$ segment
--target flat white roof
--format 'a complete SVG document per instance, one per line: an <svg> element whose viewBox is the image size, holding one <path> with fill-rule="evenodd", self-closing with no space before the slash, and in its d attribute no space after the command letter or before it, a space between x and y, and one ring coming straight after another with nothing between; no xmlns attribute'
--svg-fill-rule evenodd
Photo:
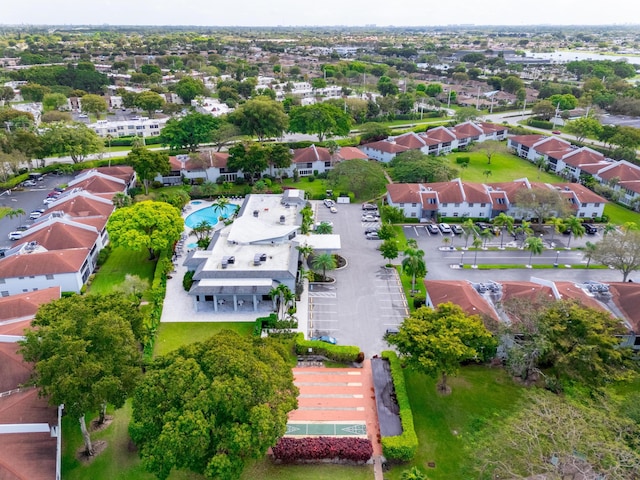
<svg viewBox="0 0 640 480"><path fill-rule="evenodd" d="M210 287L221 286L266 286L270 287L274 281L269 278L235 278L227 279L229 278L219 279L203 279L198 282L200 286Z"/></svg>
<svg viewBox="0 0 640 480"><path fill-rule="evenodd" d="M340 235L334 234L310 234L303 236L296 236L295 241L300 245L306 244L317 250L337 250L341 249L341 242Z"/></svg>

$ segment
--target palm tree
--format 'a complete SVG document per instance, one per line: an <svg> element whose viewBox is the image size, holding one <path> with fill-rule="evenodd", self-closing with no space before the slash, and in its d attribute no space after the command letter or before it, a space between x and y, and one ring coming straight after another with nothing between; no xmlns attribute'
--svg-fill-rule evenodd
<svg viewBox="0 0 640 480"><path fill-rule="evenodd" d="M530 256L528 266L531 266L531 261L533 254L540 255L544 250L544 246L543 242L541 238L536 236L531 236L526 239L524 248L530 252Z"/></svg>
<svg viewBox="0 0 640 480"><path fill-rule="evenodd" d="M616 231L616 227L615 225L611 223L608 223L604 226L603 231L603 236L605 236L609 233L614 232Z"/></svg>
<svg viewBox="0 0 640 480"><path fill-rule="evenodd" d="M503 249L503 241L505 229L510 233L512 232L514 223L514 217L508 215L503 212L501 212L498 216L493 219L493 224L501 229L501 241L500 248Z"/></svg>
<svg viewBox="0 0 640 480"><path fill-rule="evenodd" d="M289 288L289 287L283 284L280 284L276 287L271 289L269 293L272 298L277 302L276 308L278 317L280 319L284 319L285 313L289 310L288 305L295 297Z"/></svg>
<svg viewBox="0 0 640 480"><path fill-rule="evenodd" d="M448 247L451 242L451 238L447 236L443 236L442 241L443 244L445 248Z"/></svg>
<svg viewBox="0 0 640 480"><path fill-rule="evenodd" d="M407 248L404 253L405 257L402 262L402 268L405 273L412 276L412 287L411 292L415 293L415 281L417 276L421 278L425 276L427 272L426 265L424 259L424 251L419 249Z"/></svg>
<svg viewBox="0 0 640 480"><path fill-rule="evenodd" d="M493 237L494 235L493 231L489 228L485 228L480 232L480 236L482 239L483 248L486 248L486 244L489 238Z"/></svg>
<svg viewBox="0 0 640 480"><path fill-rule="evenodd" d="M468 245L468 241L471 236L476 236L477 230L475 225L473 219L467 219L462 223L462 227L464 231L465 242L465 246L464 248L466 249Z"/></svg>
<svg viewBox="0 0 640 480"><path fill-rule="evenodd" d="M525 221L523 220L518 228L515 230L517 234L522 234L523 238L521 243L521 247L524 247L524 243L526 239L527 238L531 235L533 234L533 230L531 227L531 222Z"/></svg>
<svg viewBox="0 0 640 480"><path fill-rule="evenodd" d="M565 226L565 230L569 232L569 239L567 244L567 248L569 248L572 236L579 238L583 237L585 233L585 229L580 219L574 216L571 216L565 220L564 224Z"/></svg>
<svg viewBox="0 0 640 480"><path fill-rule="evenodd" d="M217 192L219 186L215 183L210 181L207 181L200 185L200 189L203 195L211 199L213 195Z"/></svg>
<svg viewBox="0 0 640 480"><path fill-rule="evenodd" d="M336 262L335 258L332 254L326 253L322 253L324 254L315 255L312 260L312 268L319 270L321 269L323 273L323 278L326 279L326 270L332 270L336 268Z"/></svg>
<svg viewBox="0 0 640 480"><path fill-rule="evenodd" d="M564 227L564 221L562 218L556 217L551 217L548 222L552 227L552 233L551 242L553 242L556 233L560 233L561 232L563 227Z"/></svg>
<svg viewBox="0 0 640 480"><path fill-rule="evenodd" d="M477 256L478 250L483 244L483 242L481 238L477 236L474 236L474 241L473 239L472 245L475 249L474 262L474 266L477 267Z"/></svg>
<svg viewBox="0 0 640 480"><path fill-rule="evenodd" d="M193 229L193 234L194 232L198 241L199 241L205 238L208 238L211 233L213 227L210 223L205 220L203 220L196 225Z"/></svg>
<svg viewBox="0 0 640 480"><path fill-rule="evenodd" d="M306 243L302 244L301 244L296 247L300 254L302 258L302 263L305 263L307 259L313 252L313 248L307 244Z"/></svg>
<svg viewBox="0 0 640 480"><path fill-rule="evenodd" d="M107 134L105 137L108 143L108 151L109 149L108 156L108 166L111 167L111 154L110 156L111 150L110 152L111 144L112 139L113 141L113 137L111 134Z"/></svg>
<svg viewBox="0 0 640 480"><path fill-rule="evenodd" d="M597 250L597 245L591 242L587 241L585 245L585 258L587 258L587 263L586 268L588 269L593 256Z"/></svg>
<svg viewBox="0 0 640 480"><path fill-rule="evenodd" d="M8 217L11 219L15 218L16 217L20 217L25 214L25 211L21 208L15 208L17 209L12 209L7 212L6 215Z"/></svg>
<svg viewBox="0 0 640 480"><path fill-rule="evenodd" d="M316 224L315 232L318 234L332 234L333 230L333 228L331 224L327 222L322 222L317 225Z"/></svg>
<svg viewBox="0 0 640 480"><path fill-rule="evenodd" d="M218 197L217 199L211 206L212 209L216 215L221 216L225 212L227 207L230 203L229 199L223 196L222 197Z"/></svg>

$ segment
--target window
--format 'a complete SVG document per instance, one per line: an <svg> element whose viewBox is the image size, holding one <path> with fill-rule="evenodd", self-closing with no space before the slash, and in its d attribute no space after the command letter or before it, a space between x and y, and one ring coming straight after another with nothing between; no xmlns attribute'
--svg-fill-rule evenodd
<svg viewBox="0 0 640 480"><path fill-rule="evenodd" d="M455 207L460 207L460 203L455 203Z"/></svg>
<svg viewBox="0 0 640 480"><path fill-rule="evenodd" d="M30 276L28 277L30 278L34 278L36 277L32 275Z"/></svg>
<svg viewBox="0 0 640 480"><path fill-rule="evenodd" d="M448 216L447 212L441 212L441 216L443 217L447 217Z"/></svg>
<svg viewBox="0 0 640 480"><path fill-rule="evenodd" d="M481 208L485 208L486 207L486 203L481 203L480 206Z"/></svg>
<svg viewBox="0 0 640 480"><path fill-rule="evenodd" d="M469 203L469 207L472 208L474 207L474 203Z"/></svg>
<svg viewBox="0 0 640 480"><path fill-rule="evenodd" d="M52 280L54 279L54 275L50 274L47 274L46 277L47 280Z"/></svg>
<svg viewBox="0 0 640 480"><path fill-rule="evenodd" d="M581 206L582 207L584 208L587 207L587 203L582 203Z"/></svg>
<svg viewBox="0 0 640 480"><path fill-rule="evenodd" d="M579 215L579 217L585 217L585 212L581 212Z"/></svg>
<svg viewBox="0 0 640 480"><path fill-rule="evenodd" d="M504 205L506 202L504 198L497 198L497 203L501 205Z"/></svg>
<svg viewBox="0 0 640 480"><path fill-rule="evenodd" d="M417 206L417 203L411 203L413 204L410 206L415 207Z"/></svg>
<svg viewBox="0 0 640 480"><path fill-rule="evenodd" d="M600 203L595 203L594 205L595 207L599 207L600 205Z"/></svg>
<svg viewBox="0 0 640 480"><path fill-rule="evenodd" d="M437 202L435 198L429 198L429 199L428 203L431 204L436 204Z"/></svg>
<svg viewBox="0 0 640 480"><path fill-rule="evenodd" d="M7 291L4 291L0 292L0 293L2 297L7 297L9 296L9 292Z"/></svg>
<svg viewBox="0 0 640 480"><path fill-rule="evenodd" d="M324 162L325 169L326 168L331 168L332 164L331 166L331 161L326 161L328 162Z"/></svg>
<svg viewBox="0 0 640 480"><path fill-rule="evenodd" d="M454 212L453 217L458 217L459 216L458 212Z"/></svg>
<svg viewBox="0 0 640 480"><path fill-rule="evenodd" d="M17 277L21 280L25 278L24 276L23 276Z"/></svg>
<svg viewBox="0 0 640 480"><path fill-rule="evenodd" d="M5 278L0 278L0 284L5 284L6 282Z"/></svg>
<svg viewBox="0 0 640 480"><path fill-rule="evenodd" d="M416 212L412 212L411 215L411 217L416 217Z"/></svg>
<svg viewBox="0 0 640 480"><path fill-rule="evenodd" d="M404 206L404 203L400 203L399 206L401 208L405 207Z"/></svg>
<svg viewBox="0 0 640 480"><path fill-rule="evenodd" d="M444 208L445 208L449 205L447 203L443 203L442 206Z"/></svg>

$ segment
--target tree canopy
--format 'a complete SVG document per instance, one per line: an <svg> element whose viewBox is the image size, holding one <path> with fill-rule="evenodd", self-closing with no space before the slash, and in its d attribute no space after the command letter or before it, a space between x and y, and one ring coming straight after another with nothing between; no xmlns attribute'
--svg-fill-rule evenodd
<svg viewBox="0 0 640 480"><path fill-rule="evenodd" d="M182 99L185 104L189 105L193 99L200 95L204 95L207 91L203 82L195 78L186 76L179 80L175 87L175 93Z"/></svg>
<svg viewBox="0 0 640 480"><path fill-rule="evenodd" d="M211 141L213 132L217 129L220 124L220 120L210 115L193 112L179 119L170 119L162 130L161 137L163 144L168 145L172 149L186 149L190 151L196 151L199 145Z"/></svg>
<svg viewBox="0 0 640 480"><path fill-rule="evenodd" d="M148 194L148 188L149 184L158 174L165 175L169 173L170 169L169 159L166 153L158 151L152 151L143 147L133 147L131 151L127 154L127 159L137 174L138 179L142 180L145 190L145 194Z"/></svg>
<svg viewBox="0 0 640 480"><path fill-rule="evenodd" d="M267 149L260 143L253 142L249 143L239 143L233 146L229 150L229 155L227 168L232 171L239 170L248 177L250 182L253 183L255 177L265 170L269 166Z"/></svg>
<svg viewBox="0 0 640 480"><path fill-rule="evenodd" d="M312 134L317 134L320 142L335 135L344 136L349 134L351 127L351 117L341 109L334 105L322 102L311 105L295 107L291 109L289 125L289 131L294 132Z"/></svg>
<svg viewBox="0 0 640 480"><path fill-rule="evenodd" d="M120 246L133 250L140 250L147 249L151 259L155 258L156 252L173 247L180 237L183 231L184 223L179 210L165 202L142 201L129 206L117 209L110 217L107 226L111 242L116 247Z"/></svg>
<svg viewBox="0 0 640 480"><path fill-rule="evenodd" d="M92 444L86 429L84 414L99 410L104 414L107 402L120 408L132 392L141 372L141 355L138 340L142 334L142 315L133 302L120 294L104 295L77 295L52 302L41 307L32 323L32 329L26 331L24 340L20 342L22 355L26 361L34 363L33 382L48 399L51 405L64 404L66 413L80 421L87 454L92 454Z"/></svg>
<svg viewBox="0 0 640 480"><path fill-rule="evenodd" d="M288 117L284 111L282 104L267 97L261 96L246 102L228 116L229 120L240 128L241 132L247 135L256 136L258 140L262 141L270 137L281 137L288 127Z"/></svg>
<svg viewBox="0 0 640 480"><path fill-rule="evenodd" d="M523 188L518 190L514 198L514 202L518 209L526 216L537 219L538 223L541 224L548 218L553 216L560 217L564 216L567 210L566 204L559 192L554 189L544 187L536 188Z"/></svg>
<svg viewBox="0 0 640 480"><path fill-rule="evenodd" d="M59 155L60 156L70 156L73 162L76 163L83 161L87 155L99 152L104 148L104 144L102 140L94 131L83 124L76 123L72 125L58 124L53 124L44 131L40 136L43 156Z"/></svg>
<svg viewBox="0 0 640 480"><path fill-rule="evenodd" d="M422 307L413 312L402 322L398 333L389 338L389 343L393 344L411 367L430 376L442 376L438 388L442 391L448 391L446 376L456 374L462 362L476 359L483 361L490 358L494 355L497 342L486 328L478 315L466 315L460 307L451 303L444 303L435 308Z"/></svg>
<svg viewBox="0 0 640 480"><path fill-rule="evenodd" d="M386 181L382 167L377 163L359 159L352 160L338 163L329 173L329 180L332 185L341 186L352 192L360 199L370 199L380 194L385 189Z"/></svg>
<svg viewBox="0 0 640 480"><path fill-rule="evenodd" d="M139 450L144 467L161 479L166 479L173 468L187 469L202 474L207 478L238 479L247 460L261 457L285 432L288 412L297 407L297 391L284 349L266 339L252 339L241 337L234 332L223 331L205 341L185 346L155 360L147 369L146 375L133 396L133 413L129 431Z"/></svg>
<svg viewBox="0 0 640 480"><path fill-rule="evenodd" d="M411 150L398 155L389 163L392 168L391 174L395 182L404 183L420 183L445 182L454 178L459 174L458 170L449 166L448 161L444 158L427 155L417 150Z"/></svg>

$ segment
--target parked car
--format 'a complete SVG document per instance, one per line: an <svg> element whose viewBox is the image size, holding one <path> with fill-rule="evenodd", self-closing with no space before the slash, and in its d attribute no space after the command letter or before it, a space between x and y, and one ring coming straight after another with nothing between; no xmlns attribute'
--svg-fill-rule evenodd
<svg viewBox="0 0 640 480"><path fill-rule="evenodd" d="M364 235L371 233L375 233L377 234L379 230L377 227L368 227L370 228L366 228L364 232L366 234Z"/></svg>
<svg viewBox="0 0 640 480"><path fill-rule="evenodd" d="M33 220L40 218L42 215L44 213L38 210L36 210L31 212L29 218Z"/></svg>
<svg viewBox="0 0 640 480"><path fill-rule="evenodd" d="M367 240L379 240L380 238L378 234L378 232L369 232L371 233L367 233L365 236Z"/></svg>
<svg viewBox="0 0 640 480"><path fill-rule="evenodd" d="M453 225L451 225L451 229L454 234L459 235L463 234L464 232L463 228L459 225L455 224Z"/></svg>
<svg viewBox="0 0 640 480"><path fill-rule="evenodd" d="M337 213L338 211L336 207L335 206L331 206L330 208L330 212L333 213Z"/></svg>
<svg viewBox="0 0 640 480"><path fill-rule="evenodd" d="M559 135L563 132L556 130L555 130L551 132L553 133L551 134Z"/></svg>
<svg viewBox="0 0 640 480"><path fill-rule="evenodd" d="M325 199L323 202L326 207L329 208L333 207L335 204L335 202L333 200L329 199Z"/></svg>
<svg viewBox="0 0 640 480"><path fill-rule="evenodd" d="M335 345L337 344L337 340L334 337L326 335L325 336L321 336L313 337L309 340L316 341L321 341L327 343L329 343Z"/></svg>
<svg viewBox="0 0 640 480"><path fill-rule="evenodd" d="M36 186L36 181L32 180L27 180L22 183L22 185L25 187L31 187Z"/></svg>
<svg viewBox="0 0 640 480"><path fill-rule="evenodd" d="M373 211L378 209L376 204L364 203L362 206L362 210L369 211Z"/></svg>
<svg viewBox="0 0 640 480"><path fill-rule="evenodd" d="M428 224L426 227L429 233L434 234L439 234L440 232L439 227L434 224Z"/></svg>
<svg viewBox="0 0 640 480"><path fill-rule="evenodd" d="M16 231L25 231L29 229L29 225L24 224L17 227L16 226Z"/></svg>
<svg viewBox="0 0 640 480"><path fill-rule="evenodd" d="M23 233L19 231L12 231L14 232L10 232L8 235L9 240L15 241L21 239L23 235Z"/></svg>
<svg viewBox="0 0 640 480"><path fill-rule="evenodd" d="M375 215L367 214L363 214L361 218L362 221L365 222L375 222L377 221L377 217L373 216Z"/></svg>
<svg viewBox="0 0 640 480"><path fill-rule="evenodd" d="M444 234L448 234L452 233L451 227L447 224L445 223L442 223L438 224L438 226L439 230Z"/></svg>
<svg viewBox="0 0 640 480"><path fill-rule="evenodd" d="M58 197L48 197L43 200L43 204L48 205L56 201Z"/></svg>
<svg viewBox="0 0 640 480"><path fill-rule="evenodd" d="M585 232L592 235L597 233L598 232L598 228L596 226L589 224L583 224L584 229L585 227Z"/></svg>

